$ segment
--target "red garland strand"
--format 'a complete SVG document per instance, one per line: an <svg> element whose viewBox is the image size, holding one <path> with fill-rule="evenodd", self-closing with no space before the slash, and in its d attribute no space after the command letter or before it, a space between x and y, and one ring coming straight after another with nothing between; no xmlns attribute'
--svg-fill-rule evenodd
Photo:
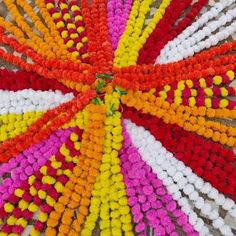
<svg viewBox="0 0 236 236"><path fill-rule="evenodd" d="M78 95L76 91L68 88L56 80L49 80L43 77L41 77L37 74L30 72L22 71L12 72L14 71L9 71L5 69L0 70L0 89L5 90L16 91L25 89L29 89L45 91L51 90L55 91L58 90L65 94L66 93L74 92L74 95Z"/></svg>
<svg viewBox="0 0 236 236"><path fill-rule="evenodd" d="M177 159L182 161L193 170L196 174L212 184L212 186L233 199L236 200L236 184L235 180L236 176L235 157L232 149L225 148L221 145L205 139L192 133L185 131L176 125L166 124L161 120L155 117L149 116L136 111L131 108L124 107L123 117L130 120L138 125L143 127L151 132L157 140L159 140L168 151L172 152Z"/></svg>
<svg viewBox="0 0 236 236"><path fill-rule="evenodd" d="M139 53L138 64L149 64L149 63L153 64L156 58L160 53L161 49L166 45L166 43L174 38L179 34L188 26L194 21L197 15L202 8L207 2L207 0L199 0L198 2L194 3L190 10L186 14L182 20L178 23L175 27L174 24L178 19L183 11L192 1L187 0L181 1L182 2L173 0L169 6L164 16L154 30L143 46Z"/></svg>

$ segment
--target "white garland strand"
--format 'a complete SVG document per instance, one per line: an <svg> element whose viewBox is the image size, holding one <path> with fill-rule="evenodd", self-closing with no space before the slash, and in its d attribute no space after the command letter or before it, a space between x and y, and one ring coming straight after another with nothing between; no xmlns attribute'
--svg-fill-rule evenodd
<svg viewBox="0 0 236 236"><path fill-rule="evenodd" d="M158 140L142 127L138 127L129 120L125 120L126 127L133 143L138 149L142 158L152 169L163 182L172 196L180 205L182 210L189 216L189 221L195 227L193 228L201 234L199 235L210 235L209 230L202 219L193 211L190 202L194 205L194 208L199 209L204 217L210 219L212 222L212 226L220 231L222 235L229 236L233 236L231 228L227 225L222 217L220 217L219 212L215 209L200 196L199 193L207 194L210 199L213 199L217 206L221 206L232 216L232 212L235 212L235 203L232 199L226 198L223 194L219 194L218 191L209 184L192 172L193 171L182 162L173 157L173 154L167 151ZM185 198L181 191L187 196Z"/></svg>
<svg viewBox="0 0 236 236"><path fill-rule="evenodd" d="M51 108L53 108L57 106L62 103L66 102L70 100L74 97L72 93L70 93L64 94L59 91L45 91L37 90L37 91L30 89L25 89L16 92L5 90L0 90L0 114L6 114L10 113L21 114L25 112L38 111L45 111Z"/></svg>
<svg viewBox="0 0 236 236"><path fill-rule="evenodd" d="M162 49L160 54L157 58L155 63L160 64L172 62L180 60L188 57L193 55L198 52L204 49L215 45L219 42L226 39L231 35L236 32L236 28L234 20L233 20L236 16L236 9L234 4L231 4L236 2L232 0L225 0L217 3L208 11L204 14L191 25L187 28L173 40L167 43L167 45ZM212 19L218 16L222 10L229 6L231 7L227 12L222 14L219 19L210 21ZM233 22L230 26L226 26L226 24L233 21ZM218 29L220 30L213 35L211 34Z"/></svg>

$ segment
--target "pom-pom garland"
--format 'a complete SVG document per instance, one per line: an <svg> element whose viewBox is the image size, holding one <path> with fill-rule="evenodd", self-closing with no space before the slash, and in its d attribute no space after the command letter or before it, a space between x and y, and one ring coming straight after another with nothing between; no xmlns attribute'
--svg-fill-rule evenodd
<svg viewBox="0 0 236 236"><path fill-rule="evenodd" d="M6 9L0 18L0 57L1 61L0 76L0 235L90 236L99 234L103 236L187 235L192 236L236 235L236 214L235 149L236 145L235 76L236 71L235 8L235 1L175 0L153 1L149 0L91 0L61 0L57 1L45 0L28 1L24 0L2 0L0 8Z"/></svg>

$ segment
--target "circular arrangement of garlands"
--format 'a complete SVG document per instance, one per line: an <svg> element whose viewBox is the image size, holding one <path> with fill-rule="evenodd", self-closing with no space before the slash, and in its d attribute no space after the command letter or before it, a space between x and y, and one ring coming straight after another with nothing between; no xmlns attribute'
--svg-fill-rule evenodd
<svg viewBox="0 0 236 236"><path fill-rule="evenodd" d="M234 36L236 32L236 0L164 0L160 1L144 0L57 0L2 0L0 4L2 8L0 20L0 54L1 62L0 83L0 235L88 236L93 235L109 236L154 235L161 236L236 235L236 164L234 150L236 146L236 107L234 82L236 74L236 42Z"/></svg>

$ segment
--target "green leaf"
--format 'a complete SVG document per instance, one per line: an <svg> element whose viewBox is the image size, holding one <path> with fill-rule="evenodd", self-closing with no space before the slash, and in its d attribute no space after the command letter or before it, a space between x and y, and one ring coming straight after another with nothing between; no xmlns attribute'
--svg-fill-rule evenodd
<svg viewBox="0 0 236 236"><path fill-rule="evenodd" d="M97 85L96 90L97 94L104 86L104 83L100 81L98 81L98 87Z"/></svg>
<svg viewBox="0 0 236 236"><path fill-rule="evenodd" d="M98 105L102 104L102 101L99 97L95 97L92 101L92 103Z"/></svg>

